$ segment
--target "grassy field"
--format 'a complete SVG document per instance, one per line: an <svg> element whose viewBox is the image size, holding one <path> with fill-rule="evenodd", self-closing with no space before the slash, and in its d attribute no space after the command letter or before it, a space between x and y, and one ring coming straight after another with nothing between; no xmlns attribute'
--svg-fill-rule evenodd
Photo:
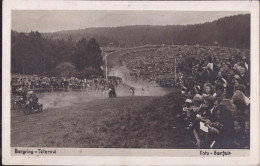
<svg viewBox="0 0 260 166"><path fill-rule="evenodd" d="M141 96L125 96L110 99L101 95L91 96L84 94L61 94L49 94L41 95L41 101L49 103L42 113L25 116L20 110L12 110L11 117L11 147L65 147L98 148L192 148L194 145L190 143L190 138L183 126L175 117L177 113L175 109L175 102L178 102L178 94L174 93L163 97Z"/></svg>

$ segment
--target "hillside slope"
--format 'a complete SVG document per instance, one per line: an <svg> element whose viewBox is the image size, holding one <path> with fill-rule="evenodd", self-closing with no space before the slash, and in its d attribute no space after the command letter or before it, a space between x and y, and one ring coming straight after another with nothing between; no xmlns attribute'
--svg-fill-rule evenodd
<svg viewBox="0 0 260 166"><path fill-rule="evenodd" d="M179 103L177 92L170 95L161 97L143 96L128 96L109 99L108 97L87 101L87 98L83 96L78 100L64 107L60 106L61 99L55 98L56 107L47 107L42 113L25 116L20 112L12 110L11 119L11 147L67 147L90 148L179 148L190 148L194 147L187 132L181 122L175 118L178 111L175 105ZM70 101L74 99L70 98Z"/></svg>

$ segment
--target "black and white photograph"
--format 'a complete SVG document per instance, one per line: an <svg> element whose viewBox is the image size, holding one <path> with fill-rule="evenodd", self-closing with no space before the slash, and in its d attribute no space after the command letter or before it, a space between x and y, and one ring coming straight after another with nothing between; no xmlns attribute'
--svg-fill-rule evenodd
<svg viewBox="0 0 260 166"><path fill-rule="evenodd" d="M11 146L35 147L123 148L191 148L250 149L250 143L250 14L235 12L209 12L111 11L12 11L11 54L11 88L12 97L11 104Z"/></svg>
<svg viewBox="0 0 260 166"><path fill-rule="evenodd" d="M10 35L10 78L9 82L10 90L10 110L4 110L10 112L10 146L12 155L56 155L56 148L117 149L166 149L198 150L198 156L208 155L206 150L215 150L214 155L232 155L229 151L217 151L225 149L249 151L252 147L250 136L252 137L252 93L256 93L252 89L252 44L251 40L252 22L250 11L218 11L140 10L20 10L13 9L10 13L11 20Z"/></svg>

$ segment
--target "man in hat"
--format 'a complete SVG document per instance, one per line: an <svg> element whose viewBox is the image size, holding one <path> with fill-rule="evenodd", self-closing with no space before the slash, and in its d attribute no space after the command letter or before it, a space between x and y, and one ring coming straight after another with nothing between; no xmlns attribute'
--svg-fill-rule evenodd
<svg viewBox="0 0 260 166"><path fill-rule="evenodd" d="M241 60L241 66L246 68L246 70L249 70L249 62L248 64L246 56L243 56Z"/></svg>

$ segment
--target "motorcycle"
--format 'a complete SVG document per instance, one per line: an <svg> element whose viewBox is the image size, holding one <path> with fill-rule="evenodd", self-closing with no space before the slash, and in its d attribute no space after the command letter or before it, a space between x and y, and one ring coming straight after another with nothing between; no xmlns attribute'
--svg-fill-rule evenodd
<svg viewBox="0 0 260 166"><path fill-rule="evenodd" d="M109 88L108 92L109 94L109 98L111 98L116 97L116 93L114 89L113 88Z"/></svg>
<svg viewBox="0 0 260 166"><path fill-rule="evenodd" d="M30 114L42 112L43 108L43 105L37 102L38 103L33 103L29 101L27 101L25 107L24 105L23 111L25 115L29 115Z"/></svg>

